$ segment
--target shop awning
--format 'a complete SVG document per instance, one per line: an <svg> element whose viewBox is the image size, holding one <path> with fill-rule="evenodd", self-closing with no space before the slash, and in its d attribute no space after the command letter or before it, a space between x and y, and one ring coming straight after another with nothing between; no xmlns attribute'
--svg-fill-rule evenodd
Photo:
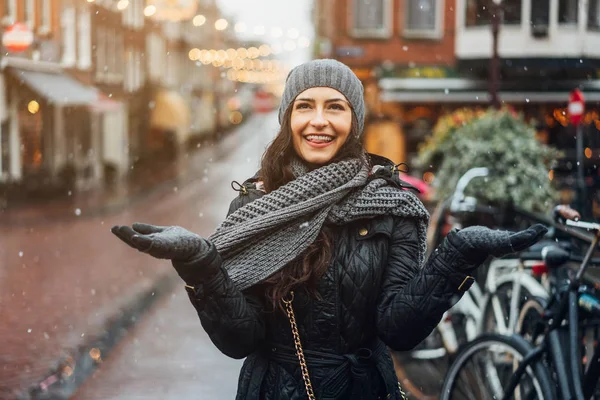
<svg viewBox="0 0 600 400"><path fill-rule="evenodd" d="M14 77L21 82L50 102L62 106L74 106L91 105L99 99L99 92L96 88L87 86L70 77L66 73L58 72L34 71L15 68L10 67L9 70Z"/></svg>
<svg viewBox="0 0 600 400"><path fill-rule="evenodd" d="M490 99L488 88L489 83L484 81L456 78L439 79L399 78L383 78L379 84L382 102L416 103L489 103ZM578 87L583 91L586 101L593 102L600 102L600 83L596 81L571 81L544 83L533 81L531 82L502 82L499 91L500 100L509 103L567 103L570 91Z"/></svg>

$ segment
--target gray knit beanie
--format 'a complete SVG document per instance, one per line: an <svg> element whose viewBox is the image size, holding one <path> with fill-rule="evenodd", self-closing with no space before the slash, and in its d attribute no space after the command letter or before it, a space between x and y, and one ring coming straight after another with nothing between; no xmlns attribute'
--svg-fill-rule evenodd
<svg viewBox="0 0 600 400"><path fill-rule="evenodd" d="M365 111L364 98L364 91L362 83L350 68L344 64L336 60L330 59L320 59L307 62L292 69L288 75L279 110L279 121L281 125L286 110L289 106L301 92L313 87L329 87L338 91L344 95L351 105L358 121L358 136L362 135L364 124Z"/></svg>

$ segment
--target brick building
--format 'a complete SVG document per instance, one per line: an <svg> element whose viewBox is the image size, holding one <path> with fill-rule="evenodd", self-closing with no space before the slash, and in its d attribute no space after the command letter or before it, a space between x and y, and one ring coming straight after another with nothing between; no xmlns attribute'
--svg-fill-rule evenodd
<svg viewBox="0 0 600 400"><path fill-rule="evenodd" d="M389 123L372 131L381 137L369 143L379 142L383 147L402 147L397 157L402 161L410 160L423 138L430 133L439 115L461 107L486 107L490 100L488 92L490 63L493 46L491 31L490 1L484 0L315 0L314 12L317 38L315 57L333 57L351 66L364 83L371 121L379 125L383 119ZM503 0L498 45L500 60L501 81L499 86L500 100L522 112L547 134L547 140L563 148L574 149L574 144L564 138L571 137L565 111L569 92L577 87L583 90L587 100L586 129L589 147L594 147L593 138L598 137L600 89L597 78L600 65L600 20L597 1L591 1L580 7L578 0L539 1L535 0ZM388 139L395 135L400 137L390 146ZM369 128L364 139L369 142Z"/></svg>

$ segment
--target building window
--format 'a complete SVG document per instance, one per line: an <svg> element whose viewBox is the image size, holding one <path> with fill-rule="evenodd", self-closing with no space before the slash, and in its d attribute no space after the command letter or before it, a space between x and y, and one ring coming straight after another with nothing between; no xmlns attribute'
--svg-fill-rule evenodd
<svg viewBox="0 0 600 400"><path fill-rule="evenodd" d="M136 49L135 53L134 54L134 67L135 75L134 73L135 78L134 81L134 90L139 90L139 89L142 85L142 66L141 51Z"/></svg>
<svg viewBox="0 0 600 400"><path fill-rule="evenodd" d="M144 6L145 4L143 0L134 0L135 11L134 22L134 27L140 29L144 27Z"/></svg>
<svg viewBox="0 0 600 400"><path fill-rule="evenodd" d="M106 58L106 32L104 28L99 26L96 32L96 46L95 50L96 62L95 66L96 68L96 81L100 82L104 82L105 74L107 69Z"/></svg>
<svg viewBox="0 0 600 400"><path fill-rule="evenodd" d="M4 0L3 2L5 14L2 18L2 24L7 25L13 24L16 20L16 13L17 3L16 5L17 0Z"/></svg>
<svg viewBox="0 0 600 400"><path fill-rule="evenodd" d="M75 7L68 7L63 9L61 16L62 40L62 63L66 66L73 66L76 61L76 47L77 41L75 27L76 20Z"/></svg>
<svg viewBox="0 0 600 400"><path fill-rule="evenodd" d="M46 35L51 32L52 24L52 16L51 18L52 7L51 0L41 0L40 17L40 26L37 32L42 35Z"/></svg>
<svg viewBox="0 0 600 400"><path fill-rule="evenodd" d="M405 0L406 9L404 10L405 20L404 35L408 37L423 38L442 38L443 14L444 7L443 0Z"/></svg>
<svg viewBox="0 0 600 400"><path fill-rule="evenodd" d="M392 29L392 0L352 0L353 11L349 14L351 18L351 25L350 34L355 37L362 38L386 38L390 37Z"/></svg>
<svg viewBox="0 0 600 400"><path fill-rule="evenodd" d="M25 4L24 13L24 18L25 22L31 30L32 29L33 29L35 25L35 0L26 0Z"/></svg>
<svg viewBox="0 0 600 400"><path fill-rule="evenodd" d="M600 0L589 0L588 23L588 29L593 30L600 30Z"/></svg>
<svg viewBox="0 0 600 400"><path fill-rule="evenodd" d="M115 74L117 67L117 36L115 28L109 28L106 32L106 70L107 74L106 78L109 83L113 83L117 80L117 76Z"/></svg>
<svg viewBox="0 0 600 400"><path fill-rule="evenodd" d="M550 23L550 5L549 1L545 0L531 0L531 13L530 22L532 33L534 35L538 34L542 36L548 35L547 34Z"/></svg>
<svg viewBox="0 0 600 400"><path fill-rule="evenodd" d="M135 73L134 66L134 52L133 48L128 48L125 52L125 70L124 89L129 92L134 92L134 77Z"/></svg>
<svg viewBox="0 0 600 400"><path fill-rule="evenodd" d="M150 33L147 37L146 41L147 57L145 57L147 72L148 70L148 79L152 81L159 80L165 75L166 51L164 38L156 33Z"/></svg>
<svg viewBox="0 0 600 400"><path fill-rule="evenodd" d="M578 12L579 0L559 0L559 9L558 20L559 24L577 24L578 20Z"/></svg>
<svg viewBox="0 0 600 400"><path fill-rule="evenodd" d="M489 1L485 0L467 0L466 13L466 26L475 26L490 25L491 19ZM501 20L503 25L521 25L521 18L522 0L503 0L502 3Z"/></svg>
<svg viewBox="0 0 600 400"><path fill-rule="evenodd" d="M78 25L77 23L78 39L79 44L78 51L78 67L81 69L88 69L91 65L91 26L90 13L89 9L84 9L79 11Z"/></svg>
<svg viewBox="0 0 600 400"><path fill-rule="evenodd" d="M114 70L116 77L119 81L123 81L124 77L124 71L125 67L124 62L124 54L125 50L124 43L124 36L122 32L119 32L116 37L115 46L115 65Z"/></svg>

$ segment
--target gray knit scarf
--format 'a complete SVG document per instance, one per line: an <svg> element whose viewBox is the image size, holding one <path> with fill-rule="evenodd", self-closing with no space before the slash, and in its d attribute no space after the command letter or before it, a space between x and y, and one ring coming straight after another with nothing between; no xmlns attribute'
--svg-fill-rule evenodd
<svg viewBox="0 0 600 400"><path fill-rule="evenodd" d="M241 291L262 281L285 266L301 254L317 237L324 223L343 225L356 220L371 218L385 214L413 219L417 222L420 252L416 256L420 266L423 262L426 250L426 230L430 216L423 204L412 192L389 185L383 178L368 179L370 170L358 158L330 164L308 172L298 163L292 165L296 179L238 209L227 218L209 238L215 245L219 252L230 277Z"/></svg>

